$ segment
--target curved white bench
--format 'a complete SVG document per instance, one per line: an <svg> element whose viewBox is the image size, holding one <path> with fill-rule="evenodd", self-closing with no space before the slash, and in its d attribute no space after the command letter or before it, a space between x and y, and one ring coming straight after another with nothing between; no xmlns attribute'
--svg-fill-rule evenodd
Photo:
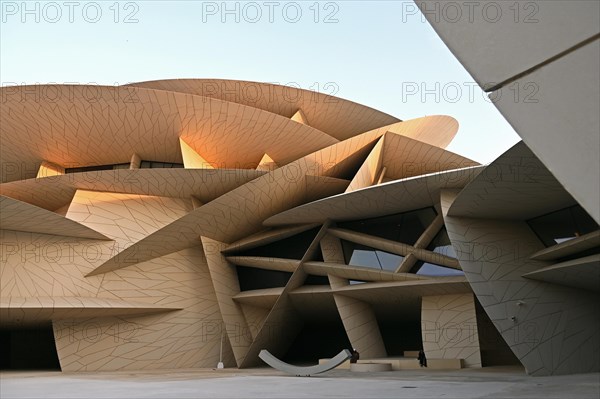
<svg viewBox="0 0 600 399"><path fill-rule="evenodd" d="M304 367L295 366L284 362L274 356L269 352L264 349L259 352L259 358L261 359L270 366L286 373L298 376L308 376L325 372L335 368L347 360L351 358L352 355L350 351L346 349L342 351L334 357L330 359L325 363L312 366Z"/></svg>

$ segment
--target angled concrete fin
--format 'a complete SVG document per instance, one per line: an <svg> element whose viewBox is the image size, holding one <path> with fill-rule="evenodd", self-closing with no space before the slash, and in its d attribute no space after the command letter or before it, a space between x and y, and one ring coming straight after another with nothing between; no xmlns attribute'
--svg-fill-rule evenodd
<svg viewBox="0 0 600 399"><path fill-rule="evenodd" d="M204 169L214 169L214 167L199 154L189 145L181 138L179 139L180 143L181 151L185 168Z"/></svg>
<svg viewBox="0 0 600 399"><path fill-rule="evenodd" d="M248 330L254 340L260 328L266 319L270 311L270 309L265 308L248 304L240 304L245 318Z"/></svg>
<svg viewBox="0 0 600 399"><path fill-rule="evenodd" d="M379 139L374 147L369 154L347 188L345 192L350 192L362 188L370 186L374 184L382 166L384 142L386 136L384 135Z"/></svg>
<svg viewBox="0 0 600 399"><path fill-rule="evenodd" d="M295 114L291 117L291 120L301 123L305 125L309 125L308 121L305 115L301 109L298 109Z"/></svg>
<svg viewBox="0 0 600 399"><path fill-rule="evenodd" d="M263 156L256 169L258 170L271 171L279 167L275 161L266 153Z"/></svg>
<svg viewBox="0 0 600 399"><path fill-rule="evenodd" d="M192 195L191 197L191 201L192 203L193 209L196 209L203 205L202 201L200 201L197 197Z"/></svg>
<svg viewBox="0 0 600 399"><path fill-rule="evenodd" d="M239 326L243 332L247 327L246 320L242 311L239 305L233 301L232 297L240 292L239 284L237 274L235 269L225 258L220 251L227 247L227 244L202 236L201 239L205 254L211 279L213 283L214 289L221 314L225 326ZM239 334L239 329L226 328L226 330L237 365L240 366L244 360L251 342L244 334Z"/></svg>
<svg viewBox="0 0 600 399"><path fill-rule="evenodd" d="M65 174L65 168L50 162L46 161L42 161L37 174L36 178L41 178L53 176L61 175Z"/></svg>

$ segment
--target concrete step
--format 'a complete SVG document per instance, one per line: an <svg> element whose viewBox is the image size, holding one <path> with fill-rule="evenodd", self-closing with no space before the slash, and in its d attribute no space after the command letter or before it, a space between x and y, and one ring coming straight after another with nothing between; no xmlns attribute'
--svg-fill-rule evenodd
<svg viewBox="0 0 600 399"><path fill-rule="evenodd" d="M358 362L360 363L351 364L349 369L353 372L379 372L392 371L392 365L389 363L364 363Z"/></svg>
<svg viewBox="0 0 600 399"><path fill-rule="evenodd" d="M393 370L402 370L419 369L421 368L417 359L416 357L403 357L372 359L364 359L358 360L358 364L386 363L391 364ZM463 368L463 359L427 359L428 369L450 370L454 370ZM350 361L348 360L337 367L336 369L350 369ZM328 359L319 359L319 364L325 363Z"/></svg>
<svg viewBox="0 0 600 399"><path fill-rule="evenodd" d="M370 359L365 359L364 362L377 363L391 363L393 370L398 370L417 369L421 368L416 357L407 357L405 358L392 358ZM431 359L427 358L427 365L429 369L442 369L446 370L461 369L463 366L463 359ZM363 362L360 359L359 362Z"/></svg>

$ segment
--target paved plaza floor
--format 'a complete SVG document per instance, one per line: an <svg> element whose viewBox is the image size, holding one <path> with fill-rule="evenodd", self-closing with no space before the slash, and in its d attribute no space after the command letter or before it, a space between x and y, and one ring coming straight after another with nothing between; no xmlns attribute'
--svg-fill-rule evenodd
<svg viewBox="0 0 600 399"><path fill-rule="evenodd" d="M0 372L0 398L128 398L261 398L503 398L600 398L600 373L567 376L535 377L527 376L522 369L511 367L478 368L453 371L427 370L414 370L373 373L359 373L346 370L334 370L318 376L308 377L292 377L268 368L261 368L244 370L232 369L219 370L205 369L142 372L65 373L55 372Z"/></svg>

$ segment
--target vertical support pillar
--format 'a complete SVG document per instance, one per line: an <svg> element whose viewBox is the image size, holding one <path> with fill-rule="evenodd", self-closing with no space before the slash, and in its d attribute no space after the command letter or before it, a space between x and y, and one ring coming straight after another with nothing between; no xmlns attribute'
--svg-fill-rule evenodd
<svg viewBox="0 0 600 399"><path fill-rule="evenodd" d="M135 153L131 156L130 165L129 169L140 169L141 163L141 159L139 155Z"/></svg>
<svg viewBox="0 0 600 399"><path fill-rule="evenodd" d="M229 339L238 367L242 364L246 356L251 343L251 340L247 333L248 332L245 318L242 310L231 298L240 292L239 284L234 266L229 263L220 252L228 245L203 236L201 239L216 297L223 320L225 331Z"/></svg>
<svg viewBox="0 0 600 399"><path fill-rule="evenodd" d="M348 337L353 347L357 349L363 359L370 358L379 358L387 356L385 347L374 312L369 304L356 299L341 295L334 294L334 299ZM337 237L327 234L321 241L321 248L323 256L325 262L339 263L344 264L344 260L341 243ZM332 290L348 285L348 280L336 276L328 275Z"/></svg>

